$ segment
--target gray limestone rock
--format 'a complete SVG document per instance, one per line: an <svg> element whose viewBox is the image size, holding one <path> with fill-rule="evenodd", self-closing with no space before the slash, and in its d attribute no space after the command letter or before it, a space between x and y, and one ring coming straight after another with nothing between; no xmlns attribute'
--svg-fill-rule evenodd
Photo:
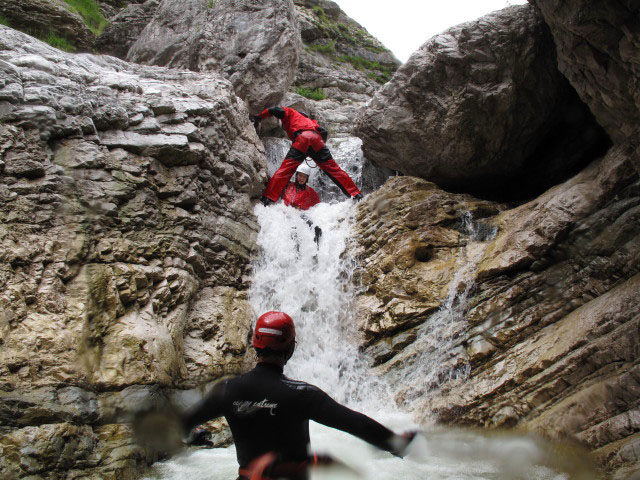
<svg viewBox="0 0 640 480"><path fill-rule="evenodd" d="M251 113L256 114L264 108L278 103L293 81L298 62L300 42L294 7L291 0L267 3L255 0L234 1L230 0L163 0L158 8L154 18L143 31L127 55L128 60L140 63L190 69L197 71L215 71L223 74L231 81L237 95L247 101Z"/></svg>
<svg viewBox="0 0 640 480"><path fill-rule="evenodd" d="M541 17L534 7L526 5L510 7L451 29L426 42L360 112L354 132L363 139L363 152L373 163L432 181L443 187L503 199L539 193L550 186L549 179L561 180L607 150L608 141L557 69L552 40Z"/></svg>
<svg viewBox="0 0 640 480"><path fill-rule="evenodd" d="M558 66L607 132L616 141L623 141L633 135L637 135L640 122L640 44L640 31L638 24L640 5L637 1L606 1L594 2L586 0L530 0L541 12L552 33L558 54Z"/></svg>
<svg viewBox="0 0 640 480"><path fill-rule="evenodd" d="M141 33L153 18L160 4L160 0L148 0L142 3L132 3L109 19L110 23L100 35L95 40L94 45L94 49L102 53L115 56L124 59L132 45L137 41Z"/></svg>
<svg viewBox="0 0 640 480"><path fill-rule="evenodd" d="M184 388L247 368L246 331L253 315L246 300L247 278L258 227L252 212L252 198L260 196L266 176L263 148L248 117L249 112L228 81L215 72L201 73L130 64L110 56L69 55L15 30L0 25L0 88L9 107L0 109L0 390L0 418L6 427L0 435L0 476L7 478L66 471L73 476L125 476L155 458L133 443L129 426L122 424L129 414L152 404L158 388Z"/></svg>

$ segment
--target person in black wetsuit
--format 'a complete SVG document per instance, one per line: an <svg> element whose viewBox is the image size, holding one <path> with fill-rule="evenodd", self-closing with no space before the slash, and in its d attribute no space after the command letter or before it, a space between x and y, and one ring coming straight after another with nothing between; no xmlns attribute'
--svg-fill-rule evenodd
<svg viewBox="0 0 640 480"><path fill-rule="evenodd" d="M283 312L267 312L258 319L254 332L253 343L258 359L257 366L249 373L217 383L204 399L183 416L183 428L188 432L198 425L211 419L223 416L227 419L236 445L239 473L238 480L246 480L255 475L258 470L267 477L300 480L308 479L306 466L309 456L308 447L310 443L309 424L310 420L350 433L379 448L401 457L414 436L415 432L398 435L364 414L356 412L338 403L317 387L304 382L292 380L283 375L283 368L295 350L295 328L291 317Z"/></svg>

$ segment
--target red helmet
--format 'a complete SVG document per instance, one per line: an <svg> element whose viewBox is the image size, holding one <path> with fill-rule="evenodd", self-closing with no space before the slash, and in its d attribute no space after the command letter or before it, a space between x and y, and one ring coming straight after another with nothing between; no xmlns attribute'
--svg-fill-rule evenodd
<svg viewBox="0 0 640 480"><path fill-rule="evenodd" d="M253 338L253 346L256 348L267 348L278 351L284 351L289 349L295 340L295 329L294 324L290 316L283 312L270 311L260 316L257 320Z"/></svg>

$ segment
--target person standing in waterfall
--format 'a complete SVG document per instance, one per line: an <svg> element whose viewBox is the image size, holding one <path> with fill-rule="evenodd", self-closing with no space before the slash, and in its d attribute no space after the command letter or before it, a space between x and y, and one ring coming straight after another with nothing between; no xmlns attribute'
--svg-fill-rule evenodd
<svg viewBox="0 0 640 480"><path fill-rule="evenodd" d="M270 478L284 478L288 480L306 480L308 467L314 464L315 455L309 455L309 420L350 433L381 449L403 457L416 432L398 435L364 414L352 410L338 403L317 387L301 381L292 380L283 375L283 368L292 355L296 346L294 322L285 312L270 311L260 316L256 323L253 338L253 346L256 352L257 366L249 373L217 383L200 403L187 412L182 418L183 427L187 433L202 423L224 415L233 434L239 466L238 480Z"/></svg>
<svg viewBox="0 0 640 480"><path fill-rule="evenodd" d="M301 210L306 210L321 202L319 196L313 188L308 185L308 181L311 173L311 169L307 164L303 162L296 169L294 177L294 181L288 183L283 193L283 200L286 206L292 206Z"/></svg>
<svg viewBox="0 0 640 480"><path fill-rule="evenodd" d="M363 198L362 194L348 174L342 170L332 157L331 153L325 144L327 136L327 130L319 126L315 120L309 118L307 114L288 107L276 107L268 108L252 119L256 125L261 120L272 116L281 120L282 126L289 138L293 142L281 165L271 178L262 196L262 201L265 206L277 201L291 176L296 169L309 155L316 163L342 191L346 196L359 200Z"/></svg>
<svg viewBox="0 0 640 480"><path fill-rule="evenodd" d="M294 181L288 183L283 193L283 200L286 206L292 206L301 210L306 210L321 202L319 196L312 187L307 184L311 173L311 168L304 162L297 167L294 177ZM310 228L314 229L314 241L319 247L319 241L322 234L322 230L318 225L314 226L312 221L303 214L303 216Z"/></svg>

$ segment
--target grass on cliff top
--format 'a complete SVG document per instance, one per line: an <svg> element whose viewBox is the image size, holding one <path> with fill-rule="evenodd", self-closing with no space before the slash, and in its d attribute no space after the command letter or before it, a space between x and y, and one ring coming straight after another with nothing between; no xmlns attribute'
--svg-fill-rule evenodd
<svg viewBox="0 0 640 480"><path fill-rule="evenodd" d="M321 6L315 6L311 8L317 18L316 27L320 29L327 38L339 39L343 43L358 46L374 53L384 53L389 51L378 43L379 42L364 29L356 24L347 24L331 19Z"/></svg>
<svg viewBox="0 0 640 480"><path fill-rule="evenodd" d="M329 39L327 43L307 45L305 49L310 52L316 52L327 56L338 62L351 64L356 70L367 71L367 76L378 83L383 84L389 81L394 71L393 67L369 60L361 56L347 55L337 55L336 43L351 45L363 48L374 53L380 53L387 52L387 49L378 45L373 37L365 30L355 24L348 24L337 22L328 17L323 8L315 5L312 10L317 19L316 25L321 31L325 37Z"/></svg>
<svg viewBox="0 0 640 480"><path fill-rule="evenodd" d="M305 87L300 86L296 88L296 93L306 98L319 101L325 99L326 95L321 88L312 89Z"/></svg>
<svg viewBox="0 0 640 480"><path fill-rule="evenodd" d="M0 15L0 25L2 25L10 27L10 21L4 16Z"/></svg>
<svg viewBox="0 0 640 480"><path fill-rule="evenodd" d="M369 60L363 57L348 55L341 55L336 57L337 60L344 63L349 63L358 70L370 72L368 76L379 83L385 83L390 80L393 73L393 70L389 67L378 62Z"/></svg>
<svg viewBox="0 0 640 480"><path fill-rule="evenodd" d="M93 0L64 0L69 6L71 10L77 12L83 19L88 28L96 35L99 35L109 23L101 13L99 5Z"/></svg>

